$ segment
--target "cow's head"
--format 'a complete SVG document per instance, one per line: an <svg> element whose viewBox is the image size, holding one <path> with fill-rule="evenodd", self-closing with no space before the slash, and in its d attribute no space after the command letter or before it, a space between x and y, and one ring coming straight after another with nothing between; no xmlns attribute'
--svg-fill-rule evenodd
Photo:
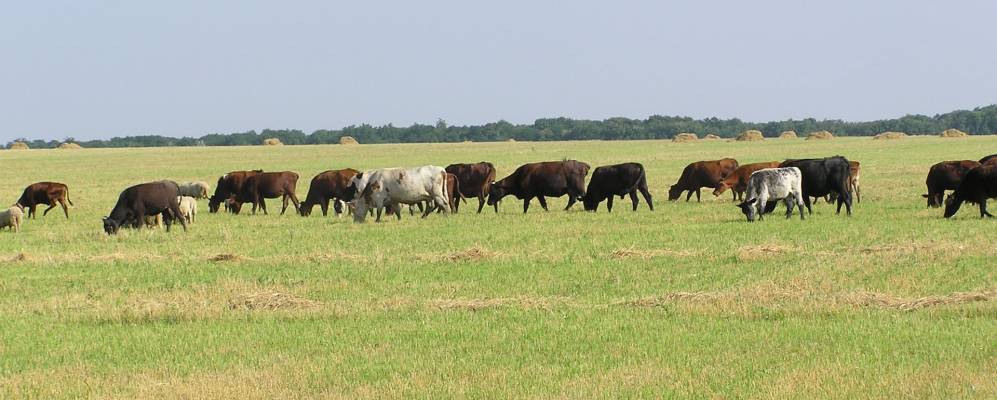
<svg viewBox="0 0 997 400"><path fill-rule="evenodd" d="M930 208L937 208L942 206L943 200L943 193L938 193L934 194L924 194L921 196L927 199L927 206Z"/></svg>
<svg viewBox="0 0 997 400"><path fill-rule="evenodd" d="M740 208L742 212L747 218L748 222L753 222L757 217L757 208L753 206L757 201L756 197L748 200L736 205L736 206Z"/></svg>
<svg viewBox="0 0 997 400"><path fill-rule="evenodd" d="M211 196L208 203L210 213L217 213L224 199L220 198L216 196Z"/></svg>
<svg viewBox="0 0 997 400"><path fill-rule="evenodd" d="M669 187L668 199L670 201L674 201L679 199L683 190L680 186L676 185L673 185Z"/></svg>
<svg viewBox="0 0 997 400"><path fill-rule="evenodd" d="M590 191L583 195L580 199L583 205L585 211L596 211L600 202Z"/></svg>
<svg viewBox="0 0 997 400"><path fill-rule="evenodd" d="M489 192L487 200L487 205L495 205L499 203L504 196L508 195L508 190L503 186L501 182L492 182L489 188Z"/></svg>
<svg viewBox="0 0 997 400"><path fill-rule="evenodd" d="M713 195L718 197L719 196L725 192L726 190L730 189L730 185L728 185L726 181L721 181L718 185L713 192Z"/></svg>
<svg viewBox="0 0 997 400"><path fill-rule="evenodd" d="M310 216L310 214L314 206L314 204L313 204L306 200L306 201L301 202L299 208L298 207L298 212L301 216L306 217Z"/></svg>
<svg viewBox="0 0 997 400"><path fill-rule="evenodd" d="M117 221L113 219L105 216L102 220L105 233L109 235L113 235L117 233L120 227L120 225Z"/></svg>
<svg viewBox="0 0 997 400"><path fill-rule="evenodd" d="M963 200L956 195L949 195L945 200L945 206L944 217L949 218L953 216L957 213L963 202Z"/></svg>

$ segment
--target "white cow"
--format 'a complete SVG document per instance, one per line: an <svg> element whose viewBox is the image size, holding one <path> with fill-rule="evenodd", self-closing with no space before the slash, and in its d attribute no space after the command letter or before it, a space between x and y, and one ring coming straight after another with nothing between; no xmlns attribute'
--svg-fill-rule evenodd
<svg viewBox="0 0 997 400"><path fill-rule="evenodd" d="M801 188L802 176L800 169L796 167L788 167L786 168L769 168L756 171L749 177L745 196L747 200L737 205L746 216L749 222L754 221L756 217L761 221L768 201L775 201L784 200L787 207L786 218L791 217L794 204L799 207L801 219L804 218L802 190Z"/></svg>
<svg viewBox="0 0 997 400"><path fill-rule="evenodd" d="M417 204L424 201L430 201L434 207L427 208L423 214L423 219L437 207L441 207L449 213L446 189L446 172L442 167L434 166L424 166L413 168L386 168L366 171L355 176L349 184L356 189L354 216L355 222L363 222L369 210L376 210L377 219L379 223L383 209L387 208L389 213L393 213L400 219L400 204Z"/></svg>

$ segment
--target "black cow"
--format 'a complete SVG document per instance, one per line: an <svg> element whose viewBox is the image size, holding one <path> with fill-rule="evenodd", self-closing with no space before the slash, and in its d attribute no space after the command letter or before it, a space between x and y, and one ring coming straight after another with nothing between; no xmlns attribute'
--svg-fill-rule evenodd
<svg viewBox="0 0 997 400"><path fill-rule="evenodd" d="M127 188L120 194L118 200L109 216L103 218L104 231L109 235L116 234L120 227L129 224L138 230L144 224L144 217L162 214L166 230L169 231L172 220L178 219L186 232L186 221L181 216L178 201L179 187L175 181L164 180L155 182L144 183Z"/></svg>
<svg viewBox="0 0 997 400"><path fill-rule="evenodd" d="M233 195L240 192L245 181L251 176L263 173L263 170L251 170L247 171L233 171L224 175L218 179L214 194L209 199L209 213L216 213L219 209L221 204L225 204L226 210L229 210L229 198Z"/></svg>
<svg viewBox="0 0 997 400"><path fill-rule="evenodd" d="M804 203L809 213L812 214L811 197L823 197L831 193L836 193L837 214L840 214L841 206L845 204L847 215L851 216L852 198L849 188L850 170L850 163L845 157L839 156L825 158L813 159L785 160L779 167L796 167L800 169L802 174L802 187Z"/></svg>
<svg viewBox="0 0 997 400"><path fill-rule="evenodd" d="M963 202L978 203L981 217L994 217L986 210L986 203L989 198L997 198L997 165L989 164L972 169L966 173L958 187L952 195L946 199L946 203L944 217L949 218L955 215Z"/></svg>
<svg viewBox="0 0 997 400"><path fill-rule="evenodd" d="M453 193L453 198L459 193L463 197L478 198L479 202L478 213L480 213L486 203L486 198L489 193L491 183L496 179L496 170L492 163L486 162L480 162L475 164L451 164L444 169L450 174L453 174L457 179L458 193ZM459 203L454 203L454 213L459 209Z"/></svg>
<svg viewBox="0 0 997 400"><path fill-rule="evenodd" d="M531 199L537 197L544 210L548 210L545 196L558 197L568 194L569 198L565 211L569 208L585 194L584 180L590 168L588 164L573 160L532 163L523 165L518 168L509 176L491 184L487 204L495 206L496 213L498 209L497 204L504 196L511 195L524 200L524 214L528 211Z"/></svg>
<svg viewBox="0 0 997 400"><path fill-rule="evenodd" d="M954 190L958 188L964 177L970 170L980 166L980 163L972 160L957 160L953 161L945 161L934 164L930 169L925 182L927 187L928 193L921 196L927 199L927 203L928 207L941 207L943 203L944 194L946 190Z"/></svg>
<svg viewBox="0 0 997 400"><path fill-rule="evenodd" d="M624 195L629 195L632 202L633 211L636 211L639 201L637 195L639 190L649 207L653 211L652 197L648 189L644 166L639 163L625 163L598 167L594 170L586 192L581 201L586 211L596 211L599 205L603 200L607 200L607 209L611 213L613 205L613 197L618 196L622 199Z"/></svg>

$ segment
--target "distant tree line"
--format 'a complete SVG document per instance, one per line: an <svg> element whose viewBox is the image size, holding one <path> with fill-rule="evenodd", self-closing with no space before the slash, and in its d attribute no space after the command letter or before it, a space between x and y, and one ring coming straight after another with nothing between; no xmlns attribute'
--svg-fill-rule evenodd
<svg viewBox="0 0 997 400"><path fill-rule="evenodd" d="M839 120L817 120L812 118L761 123L744 122L736 118L732 119L675 117L655 115L645 119L613 118L600 121L565 118L550 118L538 119L532 124L517 124L501 121L481 125L451 126L439 119L434 125L417 124L407 127L396 127L391 124L380 126L366 124L349 126L339 130L317 130L308 135L300 130L267 130L225 134L209 134L198 138L190 137L178 138L154 135L119 137L103 140L77 141L71 137L58 141L18 139L33 148L53 148L64 142L73 142L89 148L119 147L214 146L260 145L264 139L275 138L288 145L338 143L341 136L351 136L361 143L407 143L475 141L480 142L513 140L522 141L599 140L669 139L679 133L714 134L724 137L732 137L745 130L752 129L758 130L768 137L778 136L783 131L791 130L801 134L825 129L837 136L870 136L886 131L897 131L912 134L936 134L946 129L953 128L977 135L997 133L997 104L970 110L961 110L933 116L909 115L900 118L865 122L850 122Z"/></svg>

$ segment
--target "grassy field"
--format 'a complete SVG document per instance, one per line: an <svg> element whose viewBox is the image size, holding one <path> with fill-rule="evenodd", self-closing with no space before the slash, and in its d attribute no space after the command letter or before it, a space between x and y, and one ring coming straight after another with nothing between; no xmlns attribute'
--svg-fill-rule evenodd
<svg viewBox="0 0 997 400"><path fill-rule="evenodd" d="M997 387L997 221L980 219L974 207L947 221L921 197L928 166L944 159L976 159L997 151L997 136L962 139L916 138L892 141L838 138L831 141L771 140L761 143L581 142L0 151L0 201L13 204L26 184L47 179L69 184L75 205L68 221L58 211L24 224L21 234L0 233L0 398L398 398L403 397L538 398L701 397L718 398L996 398ZM101 222L124 187L153 179L214 181L226 171L240 169L291 170L299 173L298 197L304 199L310 178L322 170L492 161L502 178L522 163L568 157L599 165L636 160L645 165L657 210L629 211L629 200L617 203L614 213L561 212L565 199L553 199L549 213L535 205L523 216L520 202L506 199L500 213L460 214L355 225L349 218L282 216L208 214L205 200L190 231L125 231L111 238L102 233ZM667 189L688 162L732 156L742 163L839 154L862 162L863 198L851 218L834 215L832 206L821 203L812 218L747 223L728 197L668 203Z"/></svg>

